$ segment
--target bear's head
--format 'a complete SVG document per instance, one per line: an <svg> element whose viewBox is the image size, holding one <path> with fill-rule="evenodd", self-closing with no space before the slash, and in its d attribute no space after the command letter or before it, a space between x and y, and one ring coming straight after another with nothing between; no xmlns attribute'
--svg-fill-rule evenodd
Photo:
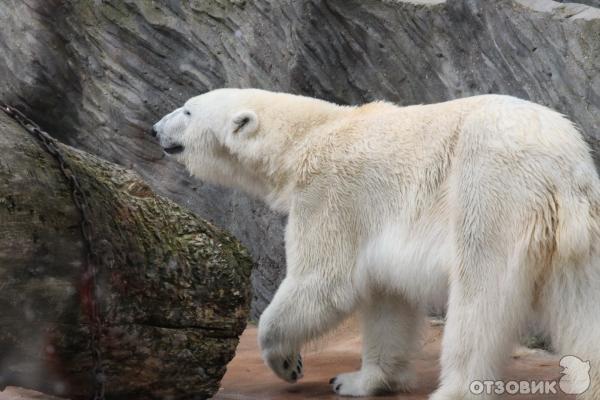
<svg viewBox="0 0 600 400"><path fill-rule="evenodd" d="M301 143L305 142L307 132L329 118L340 106L322 101L305 97L253 89L217 89L189 99L184 105L168 114L153 126L152 132L158 139L165 152L187 167L190 173L204 181L241 189L266 201L271 207L286 212L289 206L289 194L298 177L300 165L307 164L302 159Z"/></svg>
<svg viewBox="0 0 600 400"><path fill-rule="evenodd" d="M229 186L239 186L254 193L262 189L262 184L254 172L247 167L248 160L242 160L238 151L231 151L244 143L250 145L259 128L259 119L255 111L247 103L240 94L236 95L234 89L221 89L191 98L181 107L168 114L153 126L152 130L164 151L186 166L192 175L209 182Z"/></svg>

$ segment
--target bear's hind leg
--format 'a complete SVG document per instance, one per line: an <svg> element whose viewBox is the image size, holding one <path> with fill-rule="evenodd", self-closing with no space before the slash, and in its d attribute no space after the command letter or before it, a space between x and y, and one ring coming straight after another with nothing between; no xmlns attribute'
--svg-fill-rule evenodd
<svg viewBox="0 0 600 400"><path fill-rule="evenodd" d="M347 396L365 396L398 391L409 391L414 383L414 376L410 361L420 336L424 314L420 308L410 304L398 296L378 295L361 307L360 311L363 333L363 344L362 365L359 371L340 374L331 380L332 387L335 393Z"/></svg>
<svg viewBox="0 0 600 400"><path fill-rule="evenodd" d="M564 375L560 378L560 387L564 392L578 395L577 400L600 400L600 315L598 308L600 301L600 257L595 249L589 261L577 264L559 266L548 283L543 299L543 317L550 335L553 349L562 357L566 357L571 359L570 365L564 365L560 360ZM573 359L572 355L579 359Z"/></svg>
<svg viewBox="0 0 600 400"><path fill-rule="evenodd" d="M473 382L494 381L501 379L503 369L510 355L519 333L531 308L532 281L527 272L528 268L519 268L519 263L513 264L506 258L494 253L493 248L488 247L483 251L466 251L459 271L455 271L455 280L451 282L446 325L444 331L441 361L441 384L438 390L431 396L429 400L459 400L496 398L494 393L475 393L471 392Z"/></svg>

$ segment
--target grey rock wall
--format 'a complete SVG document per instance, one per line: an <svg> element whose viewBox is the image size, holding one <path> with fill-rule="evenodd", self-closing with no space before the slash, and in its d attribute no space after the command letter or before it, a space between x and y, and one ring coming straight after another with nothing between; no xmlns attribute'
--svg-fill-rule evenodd
<svg viewBox="0 0 600 400"><path fill-rule="evenodd" d="M576 1L566 0L557 0L557 2L562 3L568 3L581 4L590 6L595 7L600 7L600 0L579 0L575 2Z"/></svg>
<svg viewBox="0 0 600 400"><path fill-rule="evenodd" d="M344 104L356 104L381 98L404 105L435 102L483 93L505 93L532 100L561 111L578 123L596 152L600 147L600 9L578 4L562 4L547 0L280 0L193 0L188 2L137 0L4 0L0 6L0 97L25 109L48 130L61 133L61 140L138 171L155 189L233 233L247 245L258 264L253 276L255 317L265 307L284 274L283 228L286 218L266 210L261 203L235 191L218 188L191 179L183 169L163 157L158 147L144 134L149 125L189 97L219 87L255 87L309 95Z"/></svg>

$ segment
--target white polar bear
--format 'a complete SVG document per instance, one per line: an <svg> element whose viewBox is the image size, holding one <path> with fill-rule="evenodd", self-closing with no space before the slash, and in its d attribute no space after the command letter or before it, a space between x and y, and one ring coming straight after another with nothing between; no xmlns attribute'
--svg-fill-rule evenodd
<svg viewBox="0 0 600 400"><path fill-rule="evenodd" d="M413 376L410 363L428 302L449 292L447 320L443 341L441 385L431 400L481 398L468 392L472 380L498 380L518 332L534 315L550 335L557 350L591 360L591 387L581 398L600 400L600 183L589 150L580 133L564 117L544 107L512 97L496 95L479 96L437 104L400 107L381 101L357 107L340 106L316 99L252 89L219 89L193 98L158 122L153 129L163 147L196 176L207 181L240 188L265 200L272 208L290 214L286 231L287 275L259 322L259 339L264 359L278 376L292 383L302 376L301 347L334 327L355 310L364 320L364 346L361 371L340 374L330 382L336 394L355 396L410 389Z"/></svg>

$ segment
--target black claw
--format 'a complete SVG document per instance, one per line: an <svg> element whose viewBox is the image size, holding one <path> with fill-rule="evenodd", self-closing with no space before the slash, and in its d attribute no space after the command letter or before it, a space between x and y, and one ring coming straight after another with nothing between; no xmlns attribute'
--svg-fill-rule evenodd
<svg viewBox="0 0 600 400"><path fill-rule="evenodd" d="M298 374L298 376L301 372L301 368L300 367L296 367L298 368L296 369Z"/></svg>
<svg viewBox="0 0 600 400"><path fill-rule="evenodd" d="M287 370L289 368L289 364L288 360L284 360L283 364L283 368Z"/></svg>
<svg viewBox="0 0 600 400"><path fill-rule="evenodd" d="M295 371L293 371L291 375L292 380L296 381L295 380L297 379L297 375Z"/></svg>
<svg viewBox="0 0 600 400"><path fill-rule="evenodd" d="M341 388L341 384L339 384L335 387L335 391L338 392L339 392L340 388Z"/></svg>
<svg viewBox="0 0 600 400"><path fill-rule="evenodd" d="M337 377L334 377L329 380L329 384L333 384L335 382L336 378Z"/></svg>
<svg viewBox="0 0 600 400"><path fill-rule="evenodd" d="M303 366L302 361L302 360L300 357L298 360L298 364L300 365L301 368Z"/></svg>

